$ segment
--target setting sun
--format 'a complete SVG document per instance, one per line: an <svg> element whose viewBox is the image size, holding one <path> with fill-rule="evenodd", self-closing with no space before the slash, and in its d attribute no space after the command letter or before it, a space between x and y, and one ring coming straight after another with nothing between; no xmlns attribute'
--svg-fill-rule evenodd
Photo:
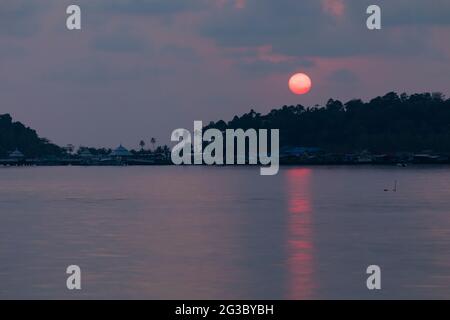
<svg viewBox="0 0 450 320"><path fill-rule="evenodd" d="M306 74L302 73L297 73L290 78L289 83L289 87L292 92L299 95L308 93L310 90L312 85L311 80Z"/></svg>

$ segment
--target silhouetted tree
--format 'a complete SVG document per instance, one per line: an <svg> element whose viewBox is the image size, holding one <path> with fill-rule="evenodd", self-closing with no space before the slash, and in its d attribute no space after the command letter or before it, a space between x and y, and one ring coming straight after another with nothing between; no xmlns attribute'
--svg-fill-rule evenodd
<svg viewBox="0 0 450 320"><path fill-rule="evenodd" d="M227 122L221 120L204 128L216 128L222 131L228 129L268 128L280 129L280 146L293 146L316 147L335 152L349 152L367 149L373 152L420 151L426 149L442 152L450 152L450 99L446 99L442 93L425 93L408 95L404 93L400 95L394 92L390 92L383 96L377 97L367 102L357 99L350 100L344 104L338 100L329 99L324 107L316 106L306 108L302 105L292 106L284 106L279 109L273 109L266 115L260 115L253 110L241 116L234 116L232 120Z"/></svg>
<svg viewBox="0 0 450 320"><path fill-rule="evenodd" d="M25 126L21 123L12 121L12 117L8 114L0 115L0 156L6 156L17 148L27 157L41 157L45 156L50 157L65 155L65 150L56 145L51 143L48 139L40 138L35 131Z"/></svg>
<svg viewBox="0 0 450 320"><path fill-rule="evenodd" d="M141 140L139 144L140 148L141 148L141 152L145 151L144 150L145 145L145 141L143 140Z"/></svg>
<svg viewBox="0 0 450 320"><path fill-rule="evenodd" d="M152 149L155 150L156 139L153 137L151 139Z"/></svg>

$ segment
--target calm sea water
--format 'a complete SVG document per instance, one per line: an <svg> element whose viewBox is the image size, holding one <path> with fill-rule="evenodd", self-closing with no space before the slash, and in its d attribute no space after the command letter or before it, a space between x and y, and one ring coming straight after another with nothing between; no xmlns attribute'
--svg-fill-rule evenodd
<svg viewBox="0 0 450 320"><path fill-rule="evenodd" d="M0 298L54 298L223 299L432 298L450 298L450 167L369 167L285 167L275 177L261 177L257 168L159 167L74 167L0 168ZM373 263L382 268L382 291L373 292L366 289L366 267ZM66 266L77 264L82 268L82 290L75 292L66 290ZM398 192L384 192L393 188L395 179L398 183Z"/></svg>

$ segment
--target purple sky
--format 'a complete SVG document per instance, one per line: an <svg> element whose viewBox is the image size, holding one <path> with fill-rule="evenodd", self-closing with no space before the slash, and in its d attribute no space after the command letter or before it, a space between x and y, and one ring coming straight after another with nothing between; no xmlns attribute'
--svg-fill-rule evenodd
<svg viewBox="0 0 450 320"><path fill-rule="evenodd" d="M70 0L2 0L0 7L0 113L11 113L15 119L35 128L40 134L61 145L67 144L114 147L120 143L136 149L140 140L149 141L154 135L160 143L168 143L171 131L182 126L192 130L193 120L230 120L234 114L241 114L252 109L262 113L286 104L302 104L306 106L325 103L330 97L346 101L352 98L369 99L390 91L407 92L439 91L450 95L450 0L424 0L301 0ZM286 86L290 76L297 71L306 72L313 80L313 89L308 95L294 96ZM82 9L82 31L68 31L65 26L66 6L77 3ZM367 6L375 3L381 6L383 30L368 31L365 23Z"/></svg>

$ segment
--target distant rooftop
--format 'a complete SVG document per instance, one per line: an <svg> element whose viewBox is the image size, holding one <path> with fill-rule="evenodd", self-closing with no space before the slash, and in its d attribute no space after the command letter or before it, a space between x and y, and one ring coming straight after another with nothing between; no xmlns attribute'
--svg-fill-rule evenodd
<svg viewBox="0 0 450 320"><path fill-rule="evenodd" d="M112 150L111 156L118 157L122 157L131 156L132 154L125 148L121 145L120 146L113 151Z"/></svg>
<svg viewBox="0 0 450 320"><path fill-rule="evenodd" d="M18 159L19 158L24 158L24 154L17 149L14 152L10 153L9 157L12 158Z"/></svg>
<svg viewBox="0 0 450 320"><path fill-rule="evenodd" d="M85 158L89 158L93 156L91 152L87 149L84 149L79 155L80 157Z"/></svg>

